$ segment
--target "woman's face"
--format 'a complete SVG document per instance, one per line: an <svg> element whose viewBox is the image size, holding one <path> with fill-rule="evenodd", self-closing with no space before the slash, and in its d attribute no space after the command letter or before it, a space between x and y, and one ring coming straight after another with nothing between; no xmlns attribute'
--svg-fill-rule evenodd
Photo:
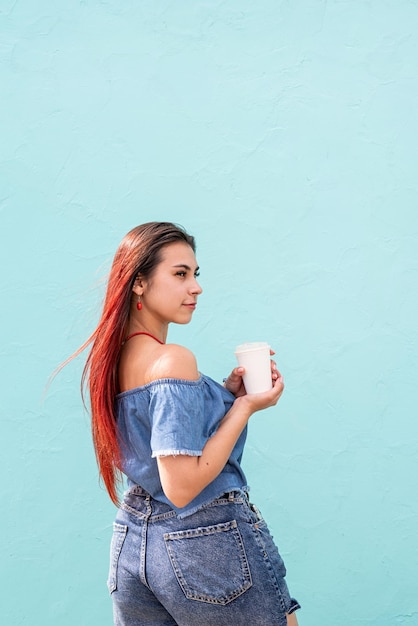
<svg viewBox="0 0 418 626"><path fill-rule="evenodd" d="M181 242L175 242L164 247L161 252L161 261L156 268L151 278L147 280L142 279L135 283L134 292L141 297L143 308L141 314L150 315L157 321L163 323L173 322L180 324L185 324L189 322L196 307L198 295L203 292L197 280L198 268L194 252L188 244Z"/></svg>

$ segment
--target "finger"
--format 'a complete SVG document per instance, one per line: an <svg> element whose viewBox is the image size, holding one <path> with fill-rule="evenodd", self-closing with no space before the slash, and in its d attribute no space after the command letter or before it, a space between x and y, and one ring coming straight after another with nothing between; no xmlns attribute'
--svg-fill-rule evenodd
<svg viewBox="0 0 418 626"><path fill-rule="evenodd" d="M283 377L281 373L276 369L273 375L274 380L279 380L283 381Z"/></svg>
<svg viewBox="0 0 418 626"><path fill-rule="evenodd" d="M275 353L275 351L270 348L270 355L274 355Z"/></svg>
<svg viewBox="0 0 418 626"><path fill-rule="evenodd" d="M245 368L241 367L237 367L233 369L229 377L230 378L236 378L234 379L242 378L243 375L245 371Z"/></svg>
<svg viewBox="0 0 418 626"><path fill-rule="evenodd" d="M272 380L276 380L280 375L279 371L277 370L277 366L276 362L272 360L271 363Z"/></svg>
<svg viewBox="0 0 418 626"><path fill-rule="evenodd" d="M233 385L239 383L240 385L242 381L242 377L245 371L246 370L242 367L237 367L233 369L231 373L225 381L226 382L233 384Z"/></svg>
<svg viewBox="0 0 418 626"><path fill-rule="evenodd" d="M283 376L279 373L278 377L274 382L273 386L275 387L280 386L284 387L284 381Z"/></svg>

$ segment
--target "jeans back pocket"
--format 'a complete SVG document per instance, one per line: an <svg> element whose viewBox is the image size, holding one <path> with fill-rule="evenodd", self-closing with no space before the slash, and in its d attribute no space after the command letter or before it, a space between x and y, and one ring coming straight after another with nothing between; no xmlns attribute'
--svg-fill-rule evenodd
<svg viewBox="0 0 418 626"><path fill-rule="evenodd" d="M185 595L189 599L220 605L225 605L239 596L252 586L251 574L242 538L236 520L210 526L168 533L163 535L171 563L177 579Z"/></svg>
<svg viewBox="0 0 418 626"><path fill-rule="evenodd" d="M114 592L117 588L117 571L119 559L123 544L127 533L128 527L115 522L113 525L113 532L110 550L110 564L107 585L110 593Z"/></svg>

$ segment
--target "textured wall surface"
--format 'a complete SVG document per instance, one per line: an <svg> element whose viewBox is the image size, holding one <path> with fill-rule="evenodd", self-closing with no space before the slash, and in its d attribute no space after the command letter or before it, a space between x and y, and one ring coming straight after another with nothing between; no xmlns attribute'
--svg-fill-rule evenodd
<svg viewBox="0 0 418 626"><path fill-rule="evenodd" d="M114 510L98 481L87 415L78 396L82 358L71 364L43 393L51 371L86 339L97 319L107 268L119 240L133 225L153 219L169 219L181 223L197 236L203 295L191 326L172 328L171 340L189 345L196 353L201 370L220 380L234 365L233 346L245 340L267 340L276 348L277 360L286 380L286 391L278 407L252 417L245 465L254 498L270 524L287 564L289 587L302 604L300 626L393 626L418 624L417 377L418 343L418 220L417 216L418 4L416 0L240 0L224 1L62 0L2 0L0 8L1 139L0 143L2 447L1 582L2 624L41 626L111 626L111 606L105 586L109 541Z"/></svg>

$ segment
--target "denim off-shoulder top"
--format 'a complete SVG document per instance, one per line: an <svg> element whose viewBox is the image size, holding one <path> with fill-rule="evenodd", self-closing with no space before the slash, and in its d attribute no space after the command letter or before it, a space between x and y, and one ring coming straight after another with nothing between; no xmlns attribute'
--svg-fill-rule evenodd
<svg viewBox="0 0 418 626"><path fill-rule="evenodd" d="M172 378L159 379L142 386L120 393L116 397L116 410L117 428L121 449L121 470L126 475L129 486L139 485L155 499L168 504L180 518L188 516L213 500L230 491L246 488L246 479L241 466L241 461L247 433L247 426L241 433L223 470L206 488L187 505L182 508L175 507L164 494L160 481L156 456L179 455L200 456L206 443L216 432L223 417L231 407L235 398L229 391L206 375L200 374L199 378L194 381Z"/></svg>

